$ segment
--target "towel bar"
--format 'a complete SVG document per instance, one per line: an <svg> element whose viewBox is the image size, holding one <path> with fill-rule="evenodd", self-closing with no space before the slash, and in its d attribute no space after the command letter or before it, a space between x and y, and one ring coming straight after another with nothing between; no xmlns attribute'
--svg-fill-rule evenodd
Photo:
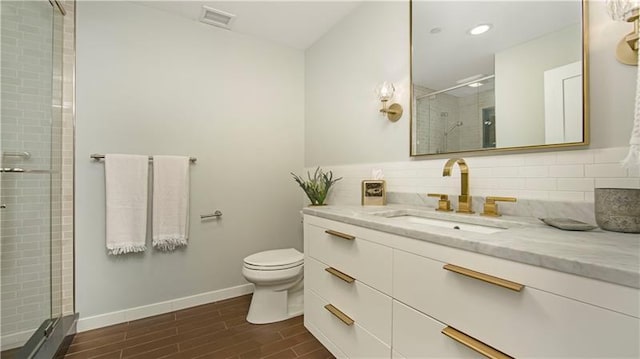
<svg viewBox="0 0 640 359"><path fill-rule="evenodd" d="M218 218L222 216L222 212L220 210L216 210L213 214L208 214L200 215L200 218L203 219L214 218Z"/></svg>
<svg viewBox="0 0 640 359"><path fill-rule="evenodd" d="M103 154L93 154L89 157L97 161L99 161L105 158L105 155ZM191 157L189 158L190 162L195 163L197 160L197 158L193 157ZM153 161L153 156L149 156L149 160L152 161Z"/></svg>

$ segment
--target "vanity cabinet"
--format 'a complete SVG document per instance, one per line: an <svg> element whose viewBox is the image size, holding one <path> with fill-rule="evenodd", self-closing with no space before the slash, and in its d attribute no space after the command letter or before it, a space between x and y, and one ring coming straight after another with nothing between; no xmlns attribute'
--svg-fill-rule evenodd
<svg viewBox="0 0 640 359"><path fill-rule="evenodd" d="M411 358L445 357L466 358L483 357L477 351L492 351L498 357L549 357L636 358L640 356L639 290L618 285L387 233L305 214L305 325L336 357L369 358ZM354 321L350 326L324 307L329 304Z"/></svg>
<svg viewBox="0 0 640 359"><path fill-rule="evenodd" d="M339 225L320 227L313 225L305 225L305 303L305 324L334 355L356 358L390 358L392 301L390 296L392 285L392 248L365 240ZM327 338L331 345L322 340L323 336ZM331 348L337 347L337 351Z"/></svg>
<svg viewBox="0 0 640 359"><path fill-rule="evenodd" d="M392 248L365 240L361 235L358 227L333 224L326 227L319 227L312 225L305 227L305 238L309 239L305 248L308 255L317 260L346 273L357 279L358 283L364 283L390 296L392 288Z"/></svg>
<svg viewBox="0 0 640 359"><path fill-rule="evenodd" d="M405 358L477 358L481 357L478 353L452 340L441 333L448 326L398 301L393 300L393 331L394 337L392 358L396 359Z"/></svg>
<svg viewBox="0 0 640 359"><path fill-rule="evenodd" d="M525 283L520 291L511 289L443 269L446 263L397 250L394 254L394 298L514 357L637 357L638 335L638 319L529 286Z"/></svg>

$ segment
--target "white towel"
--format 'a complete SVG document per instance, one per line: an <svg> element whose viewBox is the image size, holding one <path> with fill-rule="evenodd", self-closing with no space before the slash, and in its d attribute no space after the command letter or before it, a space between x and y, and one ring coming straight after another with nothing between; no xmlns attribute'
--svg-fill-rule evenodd
<svg viewBox="0 0 640 359"><path fill-rule="evenodd" d="M626 158L622 162L623 166L630 169L633 168L640 168L640 67L639 65L637 72L636 90L634 119L633 126L629 143L630 145L629 152Z"/></svg>
<svg viewBox="0 0 640 359"><path fill-rule="evenodd" d="M189 158L178 156L153 156L153 246L158 249L168 251L173 250L177 247L187 245L189 225Z"/></svg>
<svg viewBox="0 0 640 359"><path fill-rule="evenodd" d="M147 223L148 173L148 156L111 154L106 154L105 159L106 199L106 246L109 254L114 255L145 251L145 247Z"/></svg>

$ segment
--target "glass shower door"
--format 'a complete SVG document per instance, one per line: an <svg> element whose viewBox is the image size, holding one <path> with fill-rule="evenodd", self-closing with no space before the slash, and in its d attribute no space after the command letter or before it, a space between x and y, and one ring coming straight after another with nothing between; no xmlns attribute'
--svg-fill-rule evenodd
<svg viewBox="0 0 640 359"><path fill-rule="evenodd" d="M61 218L62 78L62 16L60 10L47 1L2 1L0 5L1 54L0 61L1 74L0 123L0 203L3 207L0 211L0 270L1 274L0 307L0 342L2 351L22 347L28 342L34 351L43 342L61 314L62 303Z"/></svg>

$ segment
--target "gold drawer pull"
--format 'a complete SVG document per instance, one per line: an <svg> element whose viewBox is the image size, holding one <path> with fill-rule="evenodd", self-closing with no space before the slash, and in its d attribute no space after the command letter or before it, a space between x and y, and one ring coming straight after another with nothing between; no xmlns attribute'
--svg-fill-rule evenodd
<svg viewBox="0 0 640 359"><path fill-rule="evenodd" d="M353 240L357 237L351 235L339 232L332 230L325 230L325 233L334 236L348 240Z"/></svg>
<svg viewBox="0 0 640 359"><path fill-rule="evenodd" d="M354 324L354 320L332 305L328 304L323 307L336 317L344 323L349 326L353 325Z"/></svg>
<svg viewBox="0 0 640 359"><path fill-rule="evenodd" d="M443 269L447 270L479 280L515 291L520 292L524 287L524 285L514 282L493 276L451 264L447 264L443 266Z"/></svg>
<svg viewBox="0 0 640 359"><path fill-rule="evenodd" d="M488 358L493 359L512 359L514 358L497 350L455 329L451 327L446 327L440 332L443 334L467 347Z"/></svg>
<svg viewBox="0 0 640 359"><path fill-rule="evenodd" d="M326 270L325 271L348 283L353 283L356 279L332 267L328 267L324 269Z"/></svg>

